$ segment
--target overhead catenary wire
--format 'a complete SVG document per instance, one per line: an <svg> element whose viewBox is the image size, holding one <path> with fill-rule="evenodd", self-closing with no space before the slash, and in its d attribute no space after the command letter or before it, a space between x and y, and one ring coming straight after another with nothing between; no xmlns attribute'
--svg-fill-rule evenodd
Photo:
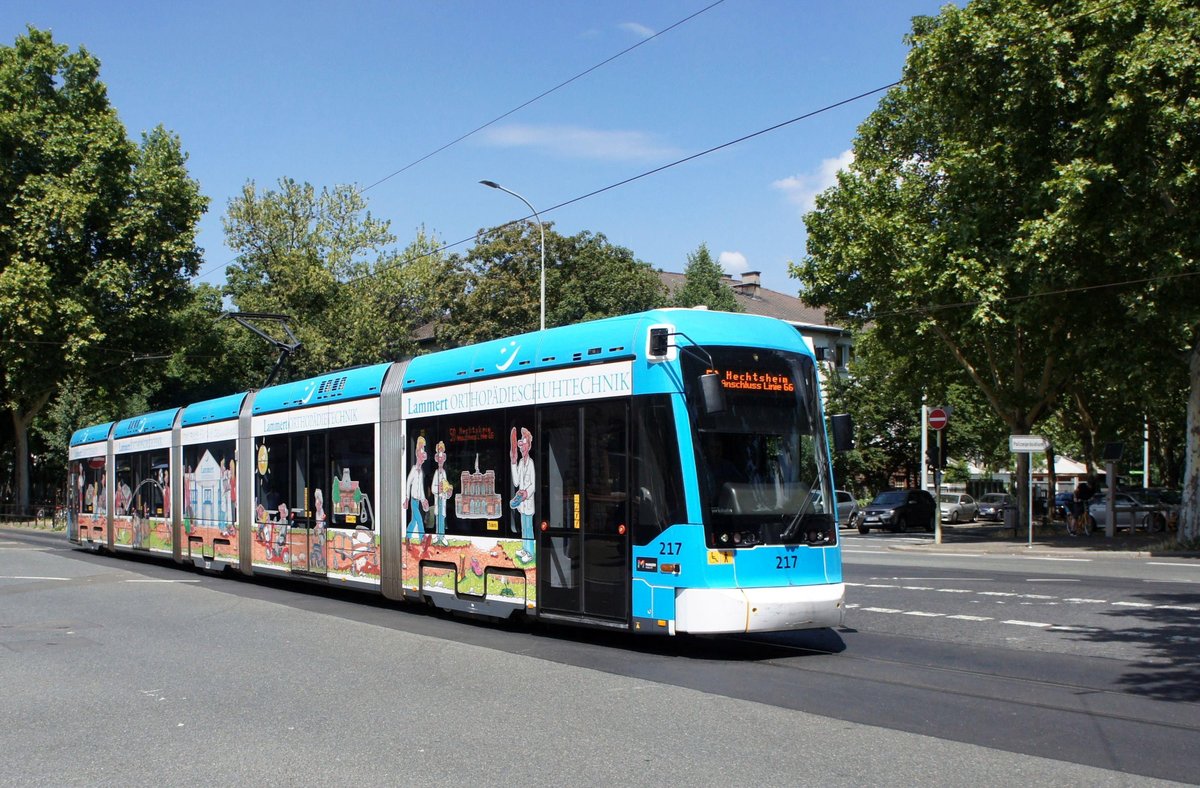
<svg viewBox="0 0 1200 788"><path fill-rule="evenodd" d="M546 90L511 109L410 162L402 167L355 192L360 195L465 140L483 130L552 94L610 63L722 4L726 0L715 1L666 27ZM230 260L193 277L193 282L225 269L239 260L243 255L238 255Z"/></svg>

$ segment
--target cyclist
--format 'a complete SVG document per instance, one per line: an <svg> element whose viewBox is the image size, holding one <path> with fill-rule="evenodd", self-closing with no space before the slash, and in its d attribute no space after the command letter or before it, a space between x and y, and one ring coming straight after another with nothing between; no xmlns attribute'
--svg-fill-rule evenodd
<svg viewBox="0 0 1200 788"><path fill-rule="evenodd" d="M1070 517L1068 521L1068 535L1077 536L1080 532L1089 533L1090 529L1086 527L1090 514L1088 514L1088 505L1093 493L1090 485L1085 479L1077 485L1072 496Z"/></svg>

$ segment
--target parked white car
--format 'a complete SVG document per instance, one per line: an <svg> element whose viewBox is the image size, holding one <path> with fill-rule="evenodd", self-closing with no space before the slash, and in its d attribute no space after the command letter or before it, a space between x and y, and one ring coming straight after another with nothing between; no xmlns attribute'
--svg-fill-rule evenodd
<svg viewBox="0 0 1200 788"><path fill-rule="evenodd" d="M970 495L955 493L942 493L940 497L940 509L943 522L955 523L975 520L977 512L977 505L975 501Z"/></svg>

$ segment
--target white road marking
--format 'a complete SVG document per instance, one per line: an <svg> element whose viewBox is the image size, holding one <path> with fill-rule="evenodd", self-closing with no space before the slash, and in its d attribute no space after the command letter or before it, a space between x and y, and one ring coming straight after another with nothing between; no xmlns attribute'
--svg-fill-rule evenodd
<svg viewBox="0 0 1200 788"><path fill-rule="evenodd" d="M986 596L1009 597L1015 597L1020 596L1014 592L994 592L980 591L978 595Z"/></svg>
<svg viewBox="0 0 1200 788"><path fill-rule="evenodd" d="M1046 557L1034 556L1025 556L1023 557L1029 560L1056 561L1065 562L1091 562L1093 559L1081 558Z"/></svg>
<svg viewBox="0 0 1200 788"><path fill-rule="evenodd" d="M1020 620L1006 620L1001 623L1014 625L1038 628L1050 628L1052 625L1048 623L1024 621Z"/></svg>
<svg viewBox="0 0 1200 788"><path fill-rule="evenodd" d="M904 611L903 615L917 616L924 617L944 617L946 614L918 611Z"/></svg>
<svg viewBox="0 0 1200 788"><path fill-rule="evenodd" d="M945 593L973 593L975 591L968 589L944 588L942 589L934 589L938 592Z"/></svg>
<svg viewBox="0 0 1200 788"><path fill-rule="evenodd" d="M975 616L962 614L955 615L950 615L946 618L952 619L969 621L980 622L994 620L990 617Z"/></svg>
<svg viewBox="0 0 1200 788"><path fill-rule="evenodd" d="M1154 561L1149 561L1146 565L1155 566L1189 567L1200 567L1200 564L1196 563L1168 562Z"/></svg>
<svg viewBox="0 0 1200 788"><path fill-rule="evenodd" d="M860 609L865 612L888 613L893 614L903 612L898 609L885 608L873 607L865 607Z"/></svg>
<svg viewBox="0 0 1200 788"><path fill-rule="evenodd" d="M1155 606L1151 603L1119 601L1112 603L1115 606L1120 606L1140 608L1151 608Z"/></svg>
<svg viewBox="0 0 1200 788"><path fill-rule="evenodd" d="M1190 606L1170 605L1157 605L1154 609L1170 610L1194 612L1200 611L1200 608Z"/></svg>
<svg viewBox="0 0 1200 788"><path fill-rule="evenodd" d="M128 583L161 583L165 584L182 583L198 583L201 581L197 579L165 579L143 578L141 579L131 579L124 581Z"/></svg>
<svg viewBox="0 0 1200 788"><path fill-rule="evenodd" d="M929 591L934 590L933 587L915 586L900 586L904 590L908 590Z"/></svg>
<svg viewBox="0 0 1200 788"><path fill-rule="evenodd" d="M0 580L18 580L37 581L41 580L50 581L68 581L73 578L48 576L0 576Z"/></svg>
<svg viewBox="0 0 1200 788"><path fill-rule="evenodd" d="M1025 582L1081 582L1081 580L1076 578L1027 578Z"/></svg>
<svg viewBox="0 0 1200 788"><path fill-rule="evenodd" d="M1062 601L1070 603L1079 603L1102 604L1107 604L1107 600L1091 598L1066 598Z"/></svg>
<svg viewBox="0 0 1200 788"><path fill-rule="evenodd" d="M871 554L886 555L890 553L887 551L865 550L855 549L851 549L843 548L843 552L849 553L864 554Z"/></svg>

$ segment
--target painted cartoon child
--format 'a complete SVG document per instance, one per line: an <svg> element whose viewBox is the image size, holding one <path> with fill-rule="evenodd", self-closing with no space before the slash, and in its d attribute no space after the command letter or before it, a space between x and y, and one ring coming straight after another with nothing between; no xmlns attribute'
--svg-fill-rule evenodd
<svg viewBox="0 0 1200 788"><path fill-rule="evenodd" d="M446 503L453 493L453 489L448 480L444 465L446 460L445 445L443 441L437 441L434 458L437 466L432 476L431 492L436 510L436 517L437 535L434 540L434 544L446 546L448 542L445 536Z"/></svg>
<svg viewBox="0 0 1200 788"><path fill-rule="evenodd" d="M425 487L423 465L428 457L425 449L426 441L425 436L419 436L416 441L415 461L407 477L405 497L403 508L410 510L409 522L406 531L406 537L417 541L425 535L422 511L428 511L430 504L424 496Z"/></svg>
<svg viewBox="0 0 1200 788"><path fill-rule="evenodd" d="M533 525L535 473L533 463L529 455L532 443L532 435L527 428L521 427L519 440L516 426L510 432L510 455L512 482L516 491L509 505L520 513L523 548L516 555L518 562L525 564L533 563L535 550ZM521 456L518 461L518 450Z"/></svg>
<svg viewBox="0 0 1200 788"><path fill-rule="evenodd" d="M273 553L273 557L283 559L287 545L290 522L289 521L290 513L286 504L280 503L278 507L278 523L275 527L274 531L275 543Z"/></svg>
<svg viewBox="0 0 1200 788"><path fill-rule="evenodd" d="M324 509L323 494L321 488L315 488L314 493L314 524L313 539L311 547L310 566L325 567L325 548L327 517Z"/></svg>

